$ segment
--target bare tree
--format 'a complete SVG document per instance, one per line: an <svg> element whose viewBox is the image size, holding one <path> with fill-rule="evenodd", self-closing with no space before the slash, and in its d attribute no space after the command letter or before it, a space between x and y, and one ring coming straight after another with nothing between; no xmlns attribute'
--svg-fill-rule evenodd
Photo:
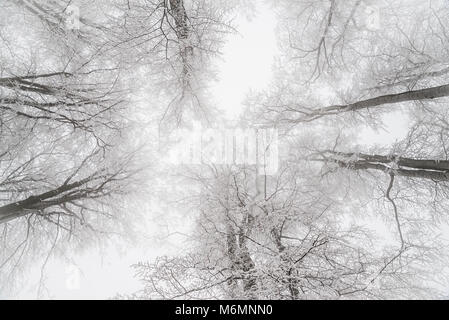
<svg viewBox="0 0 449 320"><path fill-rule="evenodd" d="M405 102L420 102L424 103L429 100L446 97L449 95L449 85L440 85L442 86L433 87L378 96L371 98L347 103L315 108L299 104L285 105L272 105L264 104L263 116L269 119L273 119L273 122L277 124L291 124L295 125L304 122L309 122L323 117L347 113L364 111L377 112L378 108Z"/></svg>
<svg viewBox="0 0 449 320"><path fill-rule="evenodd" d="M260 176L257 180L251 167L234 170L211 168L211 175L197 174L188 175L202 185L201 194L187 199L199 199L191 206L199 209L197 226L188 243L192 245L192 251L183 256L162 257L154 262L145 262L135 265L136 276L142 280L143 290L130 298L145 299L163 298L168 299L185 298L272 299L375 298L420 296L430 289L419 283L415 268L422 265L434 253L431 247L414 247L407 243L398 251L394 245L378 246L376 251L368 249L377 241L376 235L361 224L345 225L345 203L337 200L330 187L322 185L320 172L313 172L309 166L299 169L294 165L283 167L276 177ZM261 197L257 197L256 183L260 185Z"/></svg>
<svg viewBox="0 0 449 320"><path fill-rule="evenodd" d="M116 8L120 13L117 19L111 21L111 25L108 35L109 41L106 47L108 51L117 52L121 57L129 56L123 60L130 63L133 69L138 62L139 68L147 70L146 79L161 92L165 94L164 108L160 112L160 118L163 125L171 127L172 123L181 124L184 114L187 124L191 119L210 120L210 108L207 104L206 94L207 82L213 79L212 59L218 55L225 35L231 31L229 15L231 11L219 1L197 0L190 1L180 0L164 0L158 1L138 0L117 3Z"/></svg>
<svg viewBox="0 0 449 320"><path fill-rule="evenodd" d="M442 2L378 3L363 1L287 1L274 4L279 16L281 56L275 79L267 91L252 98L247 121L287 129L282 142L286 150L280 170L276 176L262 176L252 167L222 168L211 167L210 173L194 171L191 178L202 186L200 194L187 197L198 211L197 226L188 241L192 249L188 254L172 257L165 256L155 262L139 263L135 267L144 289L132 298L190 298L315 299L440 297L442 292L437 289L438 276L427 277L425 270L439 270L445 263L447 240L434 235L445 219L448 171L446 110L447 84L446 27L447 4ZM356 145L358 127L346 124L345 114L351 114L368 126L374 118L382 126L382 117L394 108L408 114L412 121L409 136L389 148ZM380 20L377 25L366 23L368 9L375 9Z"/></svg>
<svg viewBox="0 0 449 320"><path fill-rule="evenodd" d="M132 192L138 169L135 160L138 150L130 146L124 128L132 129L127 118L129 90L123 85L119 63L106 54L100 54L95 48L103 41L95 36L102 30L96 28L80 37L67 38L72 31L65 29L64 21L60 21L57 29L49 21L51 28L39 28L41 21L52 16L32 15L20 15L19 7L31 10L27 1L6 5L2 15L22 16L14 21L15 33L3 25L0 31L0 50L2 58L0 84L0 226L2 241L0 248L0 281L5 289L23 267L35 257L44 256L43 266L54 251L70 243L81 243L102 234L116 234L124 225L120 204L124 196ZM39 8L48 13L49 5L58 8L62 3L50 2ZM14 41L14 37L23 34L27 48ZM64 14L58 9L55 14Z"/></svg>

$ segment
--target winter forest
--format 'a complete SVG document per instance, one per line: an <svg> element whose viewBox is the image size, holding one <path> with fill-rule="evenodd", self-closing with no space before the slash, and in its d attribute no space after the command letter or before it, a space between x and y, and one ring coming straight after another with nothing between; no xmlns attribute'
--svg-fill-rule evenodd
<svg viewBox="0 0 449 320"><path fill-rule="evenodd" d="M285 300L328 299L447 299L449 290L449 2L441 0L0 0L0 299L30 298L35 299L262 299Z"/></svg>

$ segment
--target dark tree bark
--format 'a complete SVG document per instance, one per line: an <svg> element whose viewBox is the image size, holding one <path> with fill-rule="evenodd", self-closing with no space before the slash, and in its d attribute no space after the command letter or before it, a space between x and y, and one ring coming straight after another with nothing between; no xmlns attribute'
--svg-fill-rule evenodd
<svg viewBox="0 0 449 320"><path fill-rule="evenodd" d="M53 206L61 205L68 202L85 198L88 198L101 190L101 186L91 187L85 186L89 183L99 179L100 177L92 176L72 183L66 183L55 189L37 195L31 196L23 200L14 202L0 207L0 224L4 223L23 216L35 212L42 211Z"/></svg>
<svg viewBox="0 0 449 320"><path fill-rule="evenodd" d="M370 155L362 153L349 153L330 151L320 153L321 158L314 160L335 163L342 167L354 170L378 170L383 171L392 175L414 178L428 179L438 181L449 181L449 161L445 160L425 159L418 159L403 157L392 155L387 156L383 155Z"/></svg>
<svg viewBox="0 0 449 320"><path fill-rule="evenodd" d="M380 107L392 104L411 101L418 101L429 100L449 96L449 85L443 85L434 87L411 91L407 91L395 94L382 95L372 98L347 104L335 105L320 108L311 110L306 110L296 109L292 111L302 115L297 118L286 121L299 123L302 122L308 122L325 116L332 115L354 111L358 111L374 107Z"/></svg>
<svg viewBox="0 0 449 320"><path fill-rule="evenodd" d="M182 73L182 77L183 87L185 88L189 85L191 70L191 66L193 55L193 48L189 42L189 38L191 32L189 24L189 18L185 9L183 0L169 0L170 5L170 9L169 11L174 20L175 24L175 30L176 36L179 41L180 51L180 55L182 60L183 68Z"/></svg>

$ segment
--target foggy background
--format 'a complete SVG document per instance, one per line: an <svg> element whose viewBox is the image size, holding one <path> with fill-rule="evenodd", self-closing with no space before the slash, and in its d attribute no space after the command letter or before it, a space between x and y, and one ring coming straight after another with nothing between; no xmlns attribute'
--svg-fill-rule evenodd
<svg viewBox="0 0 449 320"><path fill-rule="evenodd" d="M30 163L38 169L30 174L30 189L0 184L0 219L3 206L61 185L64 180L85 177L99 167L112 176L104 195L112 197L91 208L92 224L106 228L105 236L86 228L75 241L61 236L85 228L73 211L59 204L69 217L66 223L47 229L46 212L54 206L40 208L40 203L24 207L15 220L3 222L0 268L0 299L218 298L321 299L368 298L447 298L447 261L449 230L446 218L449 167L446 150L449 140L447 116L448 32L449 5L442 1L294 1L132 1L96 2L97 17L82 0L75 5L75 32L59 30L63 22L45 22L22 1L1 0L5 18L0 24L2 105L2 130L0 154L17 155L0 162L0 173L7 177L14 164L39 151L39 134L56 145L44 160ZM200 123L203 127L272 128L279 130L280 165L276 175L264 175L252 166L174 166L166 159L176 146L169 135L182 128L190 130ZM86 129L65 119L78 114L70 108L78 104L101 107L99 120ZM33 83L21 82L29 76L62 67L79 77L72 81L69 75L45 83L50 93ZM29 35L26 28L17 31L6 17L10 11L35 24L36 35ZM32 215L40 218L35 235L24 248L21 241ZM53 117L54 111L33 110L33 102L38 108L59 103L68 108L66 114ZM167 35L151 20L156 12L165 12L160 26L167 21ZM60 2L46 1L40 9L53 6L66 13ZM9 108L10 99L17 94L16 109ZM120 171L122 159L132 174ZM123 176L124 186L115 175L115 167ZM40 96L57 92L53 101ZM104 20L111 24L110 30L101 29ZM189 34L191 24L199 39ZM109 120L118 122L117 134ZM33 187L43 175L45 183ZM179 20L186 11L191 19ZM140 34L146 25L153 31ZM97 200L96 193L85 201ZM94 90L97 95L84 99Z"/></svg>

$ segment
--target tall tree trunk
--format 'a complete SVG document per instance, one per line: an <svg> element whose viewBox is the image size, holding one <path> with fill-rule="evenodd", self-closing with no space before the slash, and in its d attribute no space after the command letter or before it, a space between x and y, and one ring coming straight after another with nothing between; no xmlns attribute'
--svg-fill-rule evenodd
<svg viewBox="0 0 449 320"><path fill-rule="evenodd" d="M271 234L274 242L279 253L281 261L287 266L286 274L287 276L287 284L292 300L298 300L299 295L298 284L298 279L292 276L294 268L291 261L287 257L284 252L286 248L282 243L282 236L281 231L274 227L271 230Z"/></svg>
<svg viewBox="0 0 449 320"><path fill-rule="evenodd" d="M193 55L193 48L189 42L190 33L189 20L187 13L185 9L183 0L170 0L170 12L174 19L175 25L175 32L179 42L180 50L180 54L183 66L182 75L182 79L183 87L185 88L189 85L191 73L191 66Z"/></svg>
<svg viewBox="0 0 449 320"><path fill-rule="evenodd" d="M79 190L78 188L85 185L89 182L96 179L92 176L72 183L66 183L59 187L35 196L31 196L23 200L14 202L0 207L0 224L5 223L33 212L45 210L47 208L87 197L90 193L94 193L96 189L94 188L90 189L86 188L83 190Z"/></svg>
<svg viewBox="0 0 449 320"><path fill-rule="evenodd" d="M370 155L362 153L349 153L330 151L326 151L319 154L320 158L312 160L335 163L342 167L354 170L366 170L370 169L383 171L396 176L403 176L413 178L429 179L436 181L449 181L449 161L445 160L427 159L416 159L391 155L387 156L383 155Z"/></svg>
<svg viewBox="0 0 449 320"><path fill-rule="evenodd" d="M353 111L357 111L374 107L379 107L390 104L394 104L402 102L413 101L419 101L439 98L449 96L449 84L412 91L407 91L394 94L383 95L368 99L347 104L335 105L320 108L311 110L293 110L302 114L299 118L286 121L293 122L308 122L326 116Z"/></svg>

